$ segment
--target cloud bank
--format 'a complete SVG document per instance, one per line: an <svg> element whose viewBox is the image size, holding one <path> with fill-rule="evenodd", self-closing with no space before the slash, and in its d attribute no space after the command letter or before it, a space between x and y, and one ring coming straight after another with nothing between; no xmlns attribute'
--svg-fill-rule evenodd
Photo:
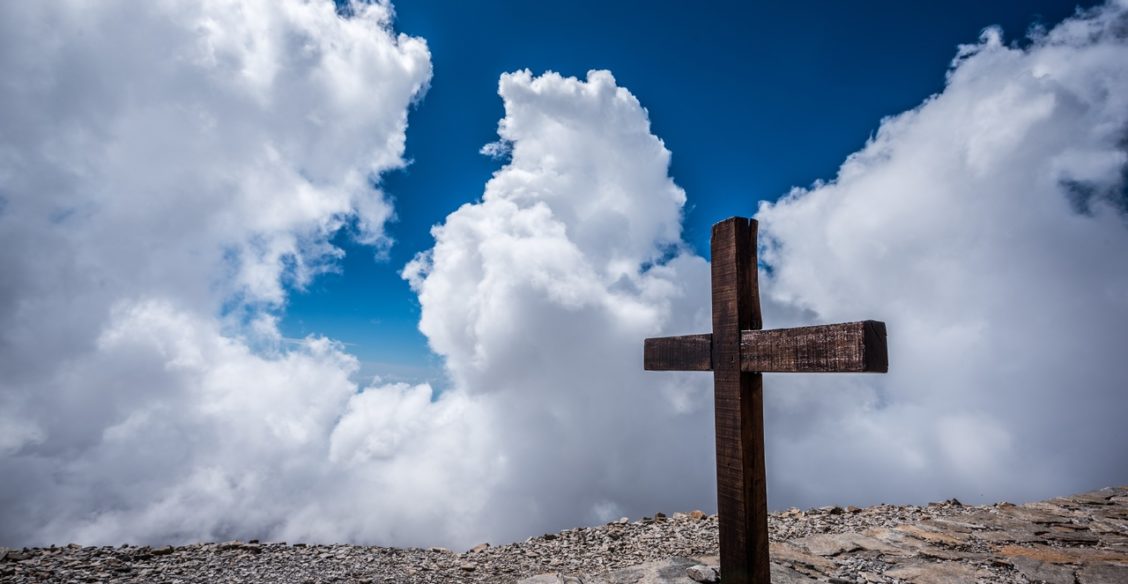
<svg viewBox="0 0 1128 584"><path fill-rule="evenodd" d="M1128 4L1118 1L1066 21L1051 30L1035 34L1027 49L1004 45L1000 30L987 29L978 43L960 47L943 91L913 110L886 119L870 142L846 161L833 182L795 191L759 209L763 259L772 267L762 283L767 326L873 318L888 321L891 365L888 376L858 378L773 376L768 379L769 484L776 503L918 501L955 496L975 500L1039 498L1128 482L1128 451L1115 445L1128 443L1128 372L1120 365L1128 339Z"/></svg>
<svg viewBox="0 0 1128 584"><path fill-rule="evenodd" d="M684 193L668 176L670 153L650 130L648 115L637 100L606 71L591 71L585 80L523 71L501 76L499 89L507 113L499 124L500 144L487 150L508 153L511 159L488 183L481 201L461 207L433 230L436 246L407 266L404 273L418 293L422 309L420 327L434 351L444 358L456 392L476 404L493 440L491 480L478 521L490 537L519 538L533 530L554 529L673 508L712 490L711 400L706 379L686 374L654 378L641 370L641 338L670 331L687 332L709 326L707 263L686 250L679 236Z"/></svg>
<svg viewBox="0 0 1128 584"><path fill-rule="evenodd" d="M183 540L286 531L292 512L301 510L328 479L326 456L330 432L356 388L349 378L357 363L327 339L308 338L292 346L281 339L274 321L289 288L302 286L341 254L328 241L342 228L378 248L388 244L382 227L393 209L373 183L380 173L402 165L407 111L430 80L430 56L424 41L392 32L390 5L355 5L352 18L341 19L330 2L229 0L197 3L131 2L10 2L0 7L0 333L0 540L6 544Z"/></svg>

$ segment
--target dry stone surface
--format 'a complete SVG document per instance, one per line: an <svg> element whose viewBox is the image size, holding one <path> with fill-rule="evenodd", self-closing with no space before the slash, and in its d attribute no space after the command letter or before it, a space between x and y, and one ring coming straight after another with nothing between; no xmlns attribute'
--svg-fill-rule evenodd
<svg viewBox="0 0 1128 584"><path fill-rule="evenodd" d="M602 526L571 529L501 546L479 545L462 553L446 550L248 542L205 543L174 547L86 547L76 546L0 550L0 583L85 583L89 582L154 583L395 583L654 584L709 582L717 565L717 518L698 512L618 520ZM954 500L923 506L830 507L774 513L769 517L773 583L896 584L979 583L1128 584L1128 486L1022 505L965 506Z"/></svg>

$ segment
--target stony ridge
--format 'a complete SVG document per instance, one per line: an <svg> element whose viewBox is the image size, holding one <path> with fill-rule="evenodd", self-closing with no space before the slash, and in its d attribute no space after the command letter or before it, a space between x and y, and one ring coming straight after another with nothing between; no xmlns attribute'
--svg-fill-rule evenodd
<svg viewBox="0 0 1128 584"><path fill-rule="evenodd" d="M206 582L319 583L496 582L619 584L650 582L694 582L685 575L688 565L716 563L717 517L695 512L616 521L603 526L571 529L501 546L480 545L461 554L443 549L407 549L343 545L314 545L248 542L209 543L160 548L141 546L99 547L71 546L14 550L0 548L0 582ZM769 517L774 582L905 583L975 582L1081 584L1128 583L1128 486L1020 505L965 506L954 500L922 506L830 507L774 513Z"/></svg>

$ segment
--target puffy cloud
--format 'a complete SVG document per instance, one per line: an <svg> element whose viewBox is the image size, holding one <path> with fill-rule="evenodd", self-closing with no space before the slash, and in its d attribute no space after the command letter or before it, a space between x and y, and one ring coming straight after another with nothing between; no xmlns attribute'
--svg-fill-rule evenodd
<svg viewBox="0 0 1128 584"><path fill-rule="evenodd" d="M16 544L66 542L169 541L288 531L292 515L310 500L333 495L330 457L332 432L355 392L355 360L328 340L309 338L292 345L280 338L272 315L284 304L286 291L329 269L339 253L328 240L346 225L363 242L385 247L384 224L393 209L373 183L380 173L402 165L407 111L430 81L430 56L424 41L393 32L390 4L354 4L350 18L339 17L331 2L213 0L206 2L14 2L0 6L0 277L0 507L0 541Z"/></svg>
<svg viewBox="0 0 1128 584"><path fill-rule="evenodd" d="M988 29L978 43L961 47L942 92L910 111L886 119L868 145L845 162L834 181L795 191L759 210L763 259L771 266L762 280L767 326L875 318L888 322L891 365L889 375L856 378L773 376L768 381L769 483L774 502L788 504L940 499L955 496L976 500L1039 498L1127 481L1128 455L1116 445L1128 442L1123 416L1128 410L1128 375L1117 365L1128 342L1128 34L1128 3L1115 2L1070 19L1032 39L1026 48L1003 45L1001 31Z"/></svg>
<svg viewBox="0 0 1128 584"><path fill-rule="evenodd" d="M478 519L485 534L510 540L536 531L684 507L712 490L711 400L706 377L691 374L658 376L641 371L641 338L669 331L688 332L708 326L707 263L686 249L680 238L681 211L686 195L668 176L670 153L650 131L646 109L606 71L590 71L586 80L522 71L502 76L498 87L507 113L499 125L500 143L486 151L509 154L509 162L490 179L480 202L464 205L434 229L435 247L408 265L404 272L419 295L422 311L420 326L434 351L443 356L456 392L488 414L495 455L483 509L493 510Z"/></svg>

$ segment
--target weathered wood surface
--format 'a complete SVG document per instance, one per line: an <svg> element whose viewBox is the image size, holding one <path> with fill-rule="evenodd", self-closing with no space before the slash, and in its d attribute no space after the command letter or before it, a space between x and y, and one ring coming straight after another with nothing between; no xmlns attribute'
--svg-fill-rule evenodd
<svg viewBox="0 0 1128 584"><path fill-rule="evenodd" d="M885 373L888 368L885 323L877 321L858 322L782 329L741 331L740 370L747 372L784 372L807 373L836 372L866 372ZM644 369L656 371L708 371L712 369L711 334L692 335L646 339L644 345Z"/></svg>
<svg viewBox="0 0 1128 584"><path fill-rule="evenodd" d="M691 335L645 339L644 346L644 369L651 371L712 371L712 334L706 334Z"/></svg>
<svg viewBox="0 0 1128 584"><path fill-rule="evenodd" d="M711 240L712 262L711 267L713 332L711 348L714 382L719 530L721 572L727 584L770 583L769 567L763 421L762 416L762 374L741 372L740 356L742 331L761 328L761 320L757 283L756 238L757 223L744 218L732 218L714 225Z"/></svg>
<svg viewBox="0 0 1128 584"><path fill-rule="evenodd" d="M741 366L743 371L777 372L886 372L888 367L885 324L875 320L850 323L769 330L746 330L741 333Z"/></svg>

